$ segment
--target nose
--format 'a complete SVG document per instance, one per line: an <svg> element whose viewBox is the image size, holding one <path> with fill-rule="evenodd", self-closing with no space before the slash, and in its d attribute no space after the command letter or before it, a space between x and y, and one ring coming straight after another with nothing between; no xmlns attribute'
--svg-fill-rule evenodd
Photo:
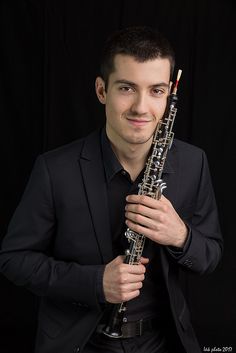
<svg viewBox="0 0 236 353"><path fill-rule="evenodd" d="M134 101L131 108L132 113L138 115L144 115L148 113L148 102L147 98L145 94L140 93L135 96Z"/></svg>

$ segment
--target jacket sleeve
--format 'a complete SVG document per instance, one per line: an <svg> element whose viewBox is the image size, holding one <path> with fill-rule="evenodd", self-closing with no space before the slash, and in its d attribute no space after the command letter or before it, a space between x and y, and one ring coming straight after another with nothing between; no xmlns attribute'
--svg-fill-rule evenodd
<svg viewBox="0 0 236 353"><path fill-rule="evenodd" d="M57 225L51 182L45 161L43 156L39 156L36 161L22 198L9 224L8 231L3 240L0 253L0 272L11 281L17 285L25 287L37 295L52 297L60 300L74 302L86 306L99 307L96 284L98 271L102 265L81 265L75 262L67 261L61 261L51 256L53 243Z"/></svg>
<svg viewBox="0 0 236 353"><path fill-rule="evenodd" d="M177 261L184 268L200 274L209 273L213 272L221 259L223 248L223 241L219 221L218 212L208 164L205 153L202 150L202 164L200 168L201 172L197 189L196 195L192 204L192 210L191 215L184 220L188 226L191 234L191 237L186 250L183 252L182 256L177 257Z"/></svg>

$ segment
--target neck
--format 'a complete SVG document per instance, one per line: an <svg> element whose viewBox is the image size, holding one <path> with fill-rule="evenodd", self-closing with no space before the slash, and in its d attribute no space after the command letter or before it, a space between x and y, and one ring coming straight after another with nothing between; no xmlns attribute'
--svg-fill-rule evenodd
<svg viewBox="0 0 236 353"><path fill-rule="evenodd" d="M152 138L145 143L139 144L132 144L122 141L122 143L113 139L107 134L109 139L111 143L112 148L117 157L117 158L124 169L129 172L132 180L135 180L141 171L144 167L146 163L148 154L150 150L152 142Z"/></svg>

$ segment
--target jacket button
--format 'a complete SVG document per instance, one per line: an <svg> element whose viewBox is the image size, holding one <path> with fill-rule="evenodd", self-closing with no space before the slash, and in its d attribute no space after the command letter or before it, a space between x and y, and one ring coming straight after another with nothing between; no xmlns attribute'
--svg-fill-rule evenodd
<svg viewBox="0 0 236 353"><path fill-rule="evenodd" d="M80 351L80 347L75 347L74 351L72 352L75 353L79 353Z"/></svg>

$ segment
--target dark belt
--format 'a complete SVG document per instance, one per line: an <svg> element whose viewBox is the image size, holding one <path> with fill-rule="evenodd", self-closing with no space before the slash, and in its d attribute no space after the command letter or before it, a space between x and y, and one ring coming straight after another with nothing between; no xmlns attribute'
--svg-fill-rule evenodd
<svg viewBox="0 0 236 353"><path fill-rule="evenodd" d="M121 327L122 337L120 338L131 338L137 336L142 336L144 333L149 332L158 326L161 323L155 318L152 318L148 319L141 320L137 321L134 321L123 323ZM104 325L98 325L97 329L96 331L100 333L101 333L104 327Z"/></svg>

